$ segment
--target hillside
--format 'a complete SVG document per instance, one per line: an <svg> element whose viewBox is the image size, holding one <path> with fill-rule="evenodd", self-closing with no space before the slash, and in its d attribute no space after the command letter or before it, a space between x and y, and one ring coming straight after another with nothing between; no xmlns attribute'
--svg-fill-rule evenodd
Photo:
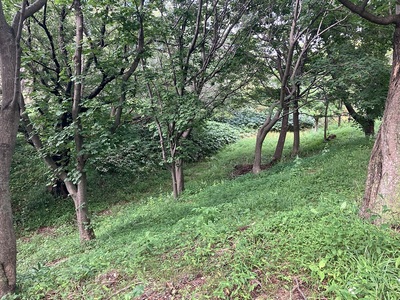
<svg viewBox="0 0 400 300"><path fill-rule="evenodd" d="M130 177L114 174L91 178L91 201L96 240L81 246L73 222L72 204L67 200L57 204L43 198L29 207L41 211L23 213L23 204L17 211L16 218L21 229L18 244L19 299L352 299L400 299L400 239L397 232L389 228L377 228L358 218L357 207L362 195L369 155L372 144L355 128L345 127L333 130L338 138L328 143L322 141L321 132L307 132L302 135L302 157L285 161L258 175L231 176L235 165L251 163L254 138L247 137L202 162L189 165L186 170L187 190L177 202L169 194L169 179L167 173ZM270 156L275 135L264 146L265 155Z"/></svg>

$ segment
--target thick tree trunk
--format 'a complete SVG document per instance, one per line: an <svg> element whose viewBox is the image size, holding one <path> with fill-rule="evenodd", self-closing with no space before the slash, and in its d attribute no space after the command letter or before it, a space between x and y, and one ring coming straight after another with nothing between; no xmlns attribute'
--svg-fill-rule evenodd
<svg viewBox="0 0 400 300"><path fill-rule="evenodd" d="M299 112L298 101L296 98L294 101L293 121L293 132L294 134L293 141L292 156L295 156L299 154L300 150L300 129Z"/></svg>
<svg viewBox="0 0 400 300"><path fill-rule="evenodd" d="M8 105L7 109L0 111L0 200L0 298L6 294L14 291L16 284L16 240L13 226L11 200L9 184L10 180L10 168L12 159L12 155L14 151L19 119L19 114L17 104ZM14 75L10 75L7 71L3 73L3 87L4 97L13 97L13 87L8 85L14 80L7 80L7 77L13 79ZM8 69L7 63L3 60L3 71Z"/></svg>
<svg viewBox="0 0 400 300"><path fill-rule="evenodd" d="M33 14L45 4L46 0L37 0L28 7L25 1L22 2L21 9L15 16L11 27L7 22L3 10L2 2L0 0L0 58L1 76L2 98L0 110L0 298L9 293L14 292L16 285L16 239L13 226L10 187L10 172L13 152L14 152L20 116L19 107L21 96L20 67L21 63L20 50L19 46L23 22L25 19Z"/></svg>
<svg viewBox="0 0 400 300"><path fill-rule="evenodd" d="M272 158L271 164L273 164L281 160L285 143L288 130L289 116L289 107L286 103L283 112L282 124L279 137L278 140L275 150L275 152Z"/></svg>
<svg viewBox="0 0 400 300"><path fill-rule="evenodd" d="M400 113L400 25L396 25L394 40L393 65L388 95L382 122L372 152L368 168L368 173L365 192L362 205L360 211L360 215L365 218L373 217L377 215L381 217L374 220L375 223L395 223L399 224L400 204Z"/></svg>
<svg viewBox="0 0 400 300"><path fill-rule="evenodd" d="M17 63L16 57L18 52L14 35L11 28L5 24L1 24L0 41L0 58L3 95L0 112L0 298L6 294L14 291L16 286L16 240L13 226L11 202L10 189L9 185L10 181L10 172L12 157L14 151L19 121L19 112L18 101L20 94L20 84L19 79L16 75Z"/></svg>

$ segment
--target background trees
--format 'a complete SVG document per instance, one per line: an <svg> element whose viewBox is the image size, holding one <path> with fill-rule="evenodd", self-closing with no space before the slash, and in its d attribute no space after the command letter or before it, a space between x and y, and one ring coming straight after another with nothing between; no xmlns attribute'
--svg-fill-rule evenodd
<svg viewBox="0 0 400 300"><path fill-rule="evenodd" d="M278 143L270 164L277 162L281 159L288 127L289 114L293 114L293 121L296 134L293 153L298 154L300 145L299 136L299 102L302 96L306 95L315 82L315 78L307 82L305 78L307 74L305 66L309 53L318 48L321 42L320 38L326 31L340 23L341 19L331 19L330 13L332 8L325 4L321 6L316 2L295 1L288 3L284 3L277 1L270 1L263 6L263 18L257 33L257 37L261 62L270 72L270 77L275 79L268 78L270 87L274 87L278 90L279 98L271 103L270 111L264 123L258 130L255 151L255 158L253 164L253 172L258 174L261 170L261 161L262 145L266 136L279 119L283 119Z"/></svg>
<svg viewBox="0 0 400 300"><path fill-rule="evenodd" d="M323 36L324 43L326 44L325 51L319 54L319 58L312 63L319 64L328 71L327 79L323 84L326 89L330 90L335 100L343 103L349 114L353 119L363 130L366 136L374 136L374 120L382 116L387 93L387 89L390 73L388 54L391 48L391 43L384 36L392 34L392 29L388 27L382 27L368 22L353 15L349 15L347 19L346 23L341 26L336 27L332 32Z"/></svg>
<svg viewBox="0 0 400 300"><path fill-rule="evenodd" d="M143 61L143 71L140 77L141 87L145 86L147 90L146 101L142 101L142 114L151 117L153 121L152 125L158 136L159 140L163 164L170 169L174 196L178 197L184 189L183 164L185 151L182 140L187 138L195 127L203 120L210 115L215 108L221 105L247 83L247 79L238 77L239 71L245 64L245 50L252 32L253 18L248 12L251 6L251 1L200 1L185 1L159 2L155 8L157 26L152 47L152 56Z"/></svg>

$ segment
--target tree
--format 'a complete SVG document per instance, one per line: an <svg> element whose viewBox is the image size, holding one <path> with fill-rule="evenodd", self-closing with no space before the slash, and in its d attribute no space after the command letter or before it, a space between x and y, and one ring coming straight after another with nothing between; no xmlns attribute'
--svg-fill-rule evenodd
<svg viewBox="0 0 400 300"><path fill-rule="evenodd" d="M245 53L241 49L248 43L252 25L252 17L246 14L252 1L219 1L199 0L197 1L160 1L157 6L158 22L152 57L143 61L143 72L141 78L143 85L147 87L147 102L142 102L143 114L152 117L153 121L152 125L159 139L163 164L170 170L174 197L178 197L184 189L183 164L185 151L182 142L201 121L212 113L214 109L235 93L246 83L246 79L240 81L238 69L243 66Z"/></svg>
<svg viewBox="0 0 400 300"><path fill-rule="evenodd" d="M2 90L2 98L0 114L0 196L0 298L6 294L14 291L16 284L16 240L13 227L11 201L9 185L12 156L15 146L16 138L19 122L19 107L21 95L20 72L21 63L20 40L22 31L23 23L26 19L42 8L47 0L38 0L28 6L26 1L22 1L21 8L15 15L11 25L7 21L3 8L3 2L0 0L0 54L1 68Z"/></svg>
<svg viewBox="0 0 400 300"><path fill-rule="evenodd" d="M112 7L110 0L106 3L86 2L84 6L78 1L74 1L74 18L69 17L70 12L64 3L46 8L41 18L35 18L28 26L28 33L25 37L26 53L26 73L35 79L30 84L30 103L23 107L23 122L30 140L59 181L63 183L74 203L78 228L81 241L91 240L95 236L90 224L87 195L87 163L91 156L101 151L102 143L107 142L110 131L114 133L119 124L130 78L137 68L144 48L143 18L142 14L143 2L132 5L123 5L117 0ZM117 91L121 91L121 97L117 105L115 121L110 120L110 107L116 104L109 100ZM53 23L52 19L60 19L60 24ZM137 38L131 35L137 32ZM51 53L47 57L42 53ZM72 39L75 35L75 44Z"/></svg>
<svg viewBox="0 0 400 300"><path fill-rule="evenodd" d="M304 73L304 67L309 50L318 45L319 39L326 31L338 24L342 20L335 20L325 26L324 21L329 11L325 3L322 7L317 2L296 0L289 3L276 1L266 3L264 19L260 26L258 35L263 61L277 81L279 92L279 99L273 102L269 114L257 133L253 169L253 173L261 172L262 145L267 135L278 121L282 118L282 127L275 152L270 163L273 164L281 159L287 132L290 109L294 112L294 122L296 131L293 153L298 154L300 141L298 132L299 126L298 122L299 100L301 96L306 94L313 84L313 80L300 92L300 87Z"/></svg>
<svg viewBox="0 0 400 300"><path fill-rule="evenodd" d="M326 46L317 59L311 63L322 65L321 67L328 71L323 86L333 94L331 98L344 104L349 114L364 132L367 137L375 135L374 131L375 119L380 118L383 113L387 92L390 73L389 61L387 54L391 47L390 43L384 36L391 33L391 28L379 26L369 22L356 16L350 15L343 24L343 26L339 26L333 31L322 37ZM377 41L376 37L380 37Z"/></svg>
<svg viewBox="0 0 400 300"><path fill-rule="evenodd" d="M388 96L387 97L382 122L373 147L368 167L368 172L363 200L360 211L360 215L365 218L381 216L373 221L377 224L387 222L394 223L398 223L398 215L400 211L400 138L399 134L400 130L400 24L400 3L395 5L395 13L382 16L382 10L378 10L379 5L374 5L367 0L362 1L362 3L357 5L351 1L345 0L338 0L345 6L353 12L359 15L369 21L381 25L394 25L392 70L390 79ZM376 14L372 13L375 8ZM388 9L389 12L393 10Z"/></svg>

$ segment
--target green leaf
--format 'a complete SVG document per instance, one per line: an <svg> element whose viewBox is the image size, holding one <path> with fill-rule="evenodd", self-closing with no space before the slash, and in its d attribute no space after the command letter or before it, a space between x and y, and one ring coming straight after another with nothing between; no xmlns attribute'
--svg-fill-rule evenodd
<svg viewBox="0 0 400 300"><path fill-rule="evenodd" d="M324 258L325 259L321 259L319 263L319 268L322 269L325 267L328 261L328 260Z"/></svg>
<svg viewBox="0 0 400 300"><path fill-rule="evenodd" d="M321 271L318 271L318 275L320 279L320 281L323 281L325 278L325 272Z"/></svg>
<svg viewBox="0 0 400 300"><path fill-rule="evenodd" d="M400 256L396 259L395 266L397 269L400 265Z"/></svg>

